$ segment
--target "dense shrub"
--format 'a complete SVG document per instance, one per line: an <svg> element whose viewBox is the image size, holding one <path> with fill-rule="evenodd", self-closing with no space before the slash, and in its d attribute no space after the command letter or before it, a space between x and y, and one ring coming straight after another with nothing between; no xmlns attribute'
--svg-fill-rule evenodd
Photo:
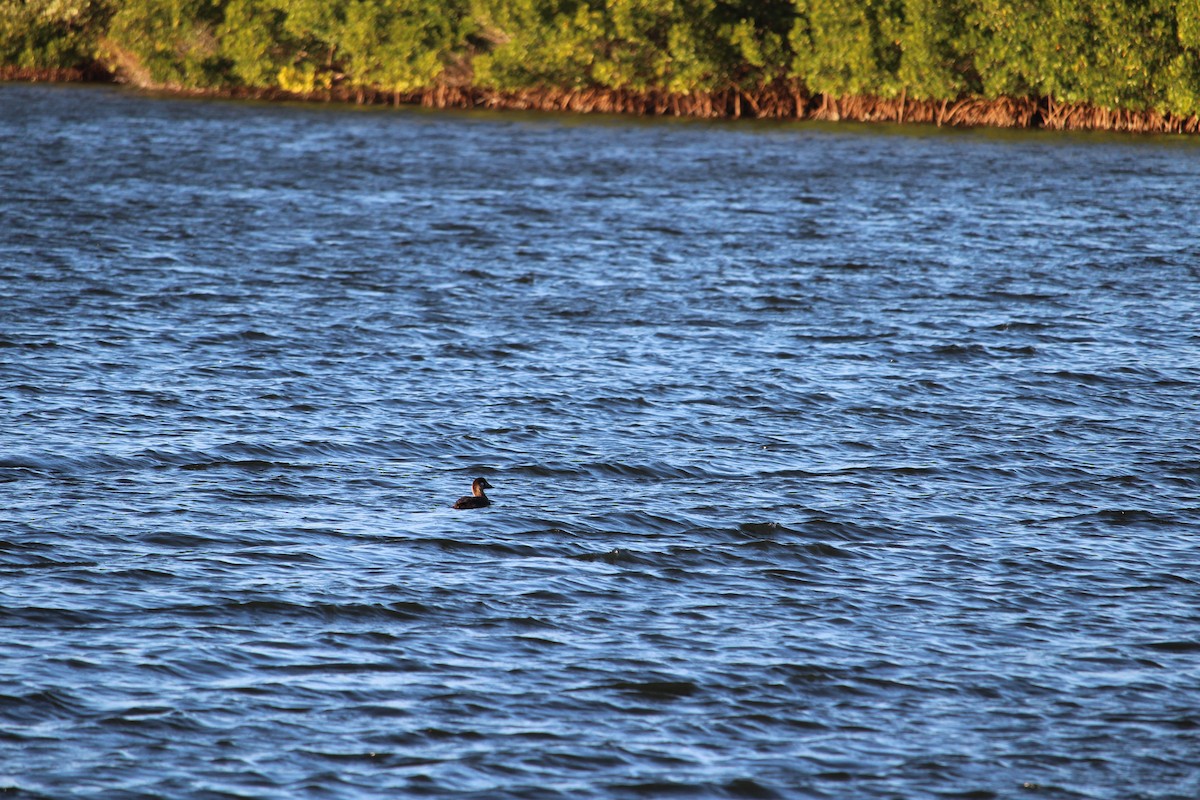
<svg viewBox="0 0 1200 800"><path fill-rule="evenodd" d="M447 85L497 91L576 90L670 93L674 95L753 91L786 85L796 94L925 102L1004 98L1052 98L1055 102L1190 115L1200 112L1200 0L639 0L104 0L0 0L0 65L50 69L101 61L127 79L154 86L273 88L296 92L342 91L407 93Z"/></svg>

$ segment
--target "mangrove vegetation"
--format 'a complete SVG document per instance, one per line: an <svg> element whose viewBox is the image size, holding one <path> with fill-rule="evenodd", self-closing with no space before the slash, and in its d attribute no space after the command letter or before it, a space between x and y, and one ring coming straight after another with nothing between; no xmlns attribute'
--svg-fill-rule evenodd
<svg viewBox="0 0 1200 800"><path fill-rule="evenodd" d="M114 79L149 88L255 96L303 97L448 106L487 106L710 116L802 117L1195 132L1200 128L1200 0L572 0L0 0L0 77L23 79Z"/></svg>

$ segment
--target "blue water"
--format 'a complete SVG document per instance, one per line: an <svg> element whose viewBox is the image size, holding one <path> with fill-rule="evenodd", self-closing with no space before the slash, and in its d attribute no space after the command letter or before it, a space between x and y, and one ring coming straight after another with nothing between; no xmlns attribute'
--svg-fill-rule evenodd
<svg viewBox="0 0 1200 800"><path fill-rule="evenodd" d="M641 122L608 118L392 111L155 99L110 89L0 84L0 791L19 798L1112 798L1200 797L1200 143L1188 140L837 126ZM450 510L477 475L494 485L488 510Z"/></svg>

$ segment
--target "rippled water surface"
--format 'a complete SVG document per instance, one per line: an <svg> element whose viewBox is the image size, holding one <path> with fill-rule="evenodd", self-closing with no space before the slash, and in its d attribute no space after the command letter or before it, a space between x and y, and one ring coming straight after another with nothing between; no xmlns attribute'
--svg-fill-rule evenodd
<svg viewBox="0 0 1200 800"><path fill-rule="evenodd" d="M0 790L26 798L722 797L780 798L1188 798L1200 795L1200 144L1178 140L380 111L163 100L109 90L3 85L0 97ZM480 475L494 484L492 508L461 513L448 507Z"/></svg>

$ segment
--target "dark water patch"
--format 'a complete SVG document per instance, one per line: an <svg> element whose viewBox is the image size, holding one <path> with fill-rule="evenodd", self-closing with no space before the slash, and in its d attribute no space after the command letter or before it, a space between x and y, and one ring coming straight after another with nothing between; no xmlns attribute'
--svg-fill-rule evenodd
<svg viewBox="0 0 1200 800"><path fill-rule="evenodd" d="M701 784L678 781L659 780L628 783L618 783L610 784L604 787L605 791L610 791L619 796L648 797L692 797L703 796L708 788Z"/></svg>
<svg viewBox="0 0 1200 800"><path fill-rule="evenodd" d="M613 690L649 699L662 700L690 697L698 693L701 689L694 682L683 680L655 680L635 681L625 680L576 689L577 691Z"/></svg>
<svg viewBox="0 0 1200 800"><path fill-rule="evenodd" d="M179 469L195 471L228 468L234 470L242 470L250 472L264 472L279 468L289 467L293 465L254 459L246 460L234 460L230 459L208 462L187 463L179 465Z"/></svg>
<svg viewBox="0 0 1200 800"><path fill-rule="evenodd" d="M9 723L25 726L49 721L74 720L87 711L87 704L73 693L57 689L46 689L19 695L0 694L0 718L7 719Z"/></svg>
<svg viewBox="0 0 1200 800"><path fill-rule="evenodd" d="M72 627L81 628L89 625L106 623L109 619L108 614L89 610L82 610L64 607L20 606L0 606L0 618L5 624L26 627L43 627L50 630L59 627Z"/></svg>
<svg viewBox="0 0 1200 800"><path fill-rule="evenodd" d="M560 478L579 479L585 476L606 479L660 480L711 479L719 477L698 465L675 465L663 462L632 463L610 462L579 462L566 464L527 464L514 467L516 472L535 478Z"/></svg>
<svg viewBox="0 0 1200 800"><path fill-rule="evenodd" d="M1151 642L1141 645L1145 648L1162 652L1173 653L1191 653L1200 652L1200 641L1163 641L1161 642Z"/></svg>
<svg viewBox="0 0 1200 800"><path fill-rule="evenodd" d="M605 552L593 552L578 554L568 557L585 562L601 562L613 565L627 564L631 565L643 563L637 554L625 549L615 549Z"/></svg>
<svg viewBox="0 0 1200 800"><path fill-rule="evenodd" d="M143 544L182 550L200 550L208 548L221 540L213 536L176 531L152 531L139 536Z"/></svg>
<svg viewBox="0 0 1200 800"><path fill-rule="evenodd" d="M0 556L0 571L9 570L33 570L81 567L93 567L97 566L96 562L86 561L72 561L62 560L36 555L22 555L10 558Z"/></svg>
<svg viewBox="0 0 1200 800"><path fill-rule="evenodd" d="M421 618L431 611L423 605L413 601L402 601L367 603L341 602L316 602L302 604L275 600L237 599L216 598L202 604L167 605L152 611L167 624L171 620L186 621L188 625L251 626L303 622L321 624L340 623L353 624L377 622L409 622ZM146 610L137 610L132 615L145 614ZM211 661L214 666L219 662Z"/></svg>

